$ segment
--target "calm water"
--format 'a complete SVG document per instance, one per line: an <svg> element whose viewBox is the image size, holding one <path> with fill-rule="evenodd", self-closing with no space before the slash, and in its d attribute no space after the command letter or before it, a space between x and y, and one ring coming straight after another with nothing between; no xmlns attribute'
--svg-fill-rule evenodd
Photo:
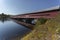
<svg viewBox="0 0 60 40"><path fill-rule="evenodd" d="M13 38L17 36L22 36L26 33L28 33L28 31L32 31L31 30L19 24L18 24L11 20L6 20L8 21L4 20L6 21L2 20L0 20L0 40L11 40L11 38Z"/></svg>

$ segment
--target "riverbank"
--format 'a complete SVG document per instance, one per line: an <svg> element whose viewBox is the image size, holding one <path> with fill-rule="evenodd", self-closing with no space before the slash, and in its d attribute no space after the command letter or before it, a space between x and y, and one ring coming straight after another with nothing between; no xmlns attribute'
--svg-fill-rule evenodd
<svg viewBox="0 0 60 40"><path fill-rule="evenodd" d="M38 21L36 25L35 26L34 30L30 33L21 39L22 40L59 40L60 38L60 14L59 14L54 18L46 20L48 21L44 24L40 25L39 20Z"/></svg>
<svg viewBox="0 0 60 40"><path fill-rule="evenodd" d="M44 23L46 24L41 24L39 19L36 24L37 25L35 25L33 30L29 33L24 36L22 37L24 38L16 37L15 40L59 40L60 38L60 13L54 18L49 19Z"/></svg>

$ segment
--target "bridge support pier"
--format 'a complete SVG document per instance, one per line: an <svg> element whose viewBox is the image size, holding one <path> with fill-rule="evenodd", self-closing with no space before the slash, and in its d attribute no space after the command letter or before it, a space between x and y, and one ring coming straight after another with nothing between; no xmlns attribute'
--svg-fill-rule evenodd
<svg viewBox="0 0 60 40"><path fill-rule="evenodd" d="M30 18L13 18L13 19L23 22L31 24L35 24L37 20L38 19Z"/></svg>

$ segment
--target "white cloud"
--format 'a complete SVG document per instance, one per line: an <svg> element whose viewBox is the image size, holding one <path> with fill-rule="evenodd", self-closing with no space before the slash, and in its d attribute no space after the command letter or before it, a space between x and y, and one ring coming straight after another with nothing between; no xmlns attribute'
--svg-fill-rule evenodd
<svg viewBox="0 0 60 40"><path fill-rule="evenodd" d="M0 13L5 12L6 8L6 6L4 0L0 0Z"/></svg>

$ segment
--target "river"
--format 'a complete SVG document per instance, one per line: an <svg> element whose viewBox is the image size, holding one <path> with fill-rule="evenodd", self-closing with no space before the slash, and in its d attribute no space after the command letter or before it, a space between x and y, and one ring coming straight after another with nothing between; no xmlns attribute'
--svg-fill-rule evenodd
<svg viewBox="0 0 60 40"><path fill-rule="evenodd" d="M10 40L15 37L20 36L21 37L31 31L31 30L19 24L18 24L12 20L10 19L11 20L7 20L3 21L5 20L0 20L0 40Z"/></svg>

